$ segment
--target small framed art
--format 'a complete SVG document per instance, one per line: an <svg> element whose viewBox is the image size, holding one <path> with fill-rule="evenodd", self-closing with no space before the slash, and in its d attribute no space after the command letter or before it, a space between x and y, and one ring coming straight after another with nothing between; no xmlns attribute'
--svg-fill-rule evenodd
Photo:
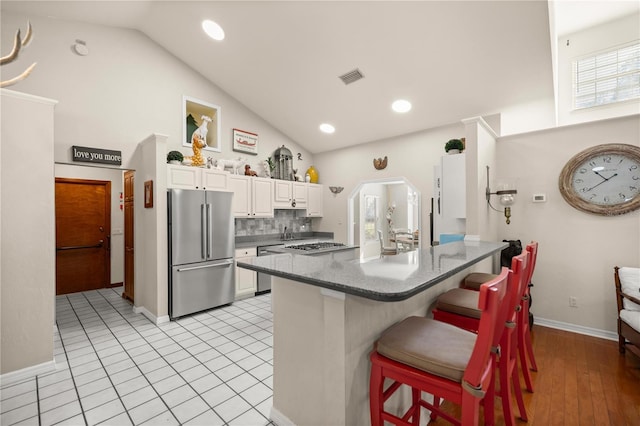
<svg viewBox="0 0 640 426"><path fill-rule="evenodd" d="M150 180L144 182L144 207L147 208L153 208L153 182L154 181Z"/></svg>
<svg viewBox="0 0 640 426"><path fill-rule="evenodd" d="M256 155L258 154L258 136L257 134L238 129L233 129L233 150L236 151Z"/></svg>

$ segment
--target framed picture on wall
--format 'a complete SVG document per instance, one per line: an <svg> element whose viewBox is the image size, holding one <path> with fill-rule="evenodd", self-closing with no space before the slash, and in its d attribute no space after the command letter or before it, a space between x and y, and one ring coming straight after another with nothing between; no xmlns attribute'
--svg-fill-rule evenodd
<svg viewBox="0 0 640 426"><path fill-rule="evenodd" d="M256 155L258 154L258 136L257 134L238 129L233 129L233 150L236 151Z"/></svg>
<svg viewBox="0 0 640 426"><path fill-rule="evenodd" d="M153 182L154 181L150 180L144 182L144 207L147 208L152 208L153 206Z"/></svg>
<svg viewBox="0 0 640 426"><path fill-rule="evenodd" d="M192 147L192 142L194 134L201 137L205 143L203 149L217 152L221 152L221 140L220 136L221 122L221 107L198 99L187 96L183 96L183 131L182 146Z"/></svg>

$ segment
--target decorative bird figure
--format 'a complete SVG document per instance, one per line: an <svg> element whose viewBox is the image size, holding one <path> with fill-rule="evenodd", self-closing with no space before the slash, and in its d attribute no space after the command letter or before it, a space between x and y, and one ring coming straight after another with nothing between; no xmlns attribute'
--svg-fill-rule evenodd
<svg viewBox="0 0 640 426"><path fill-rule="evenodd" d="M387 156L385 156L384 159L380 158L376 159L373 159L373 164L375 168L375 169L380 170L385 169L387 165Z"/></svg>

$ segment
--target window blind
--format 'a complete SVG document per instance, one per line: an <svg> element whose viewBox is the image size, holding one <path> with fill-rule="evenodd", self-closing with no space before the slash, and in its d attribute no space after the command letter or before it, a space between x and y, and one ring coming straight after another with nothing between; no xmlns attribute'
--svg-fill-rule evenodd
<svg viewBox="0 0 640 426"><path fill-rule="evenodd" d="M636 41L614 50L604 52L577 60L573 62L573 79L574 109L580 109L589 108L634 99L640 99L640 41Z"/></svg>

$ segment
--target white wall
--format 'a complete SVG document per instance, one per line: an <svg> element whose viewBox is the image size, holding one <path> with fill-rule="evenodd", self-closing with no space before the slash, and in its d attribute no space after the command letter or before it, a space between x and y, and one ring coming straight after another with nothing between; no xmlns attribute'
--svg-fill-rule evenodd
<svg viewBox="0 0 640 426"><path fill-rule="evenodd" d="M221 106L221 125L222 153L204 153L215 158L235 158L242 155L249 161L253 169L260 171L258 163L271 155L274 150L284 144L294 153L294 167L303 172L312 164L312 157L308 152L253 113L228 94L212 84L138 31L32 16L25 16L3 11L1 18L0 39L2 52L10 52L15 31L26 26L27 19L31 21L34 33L33 41L21 53L18 61L2 67L3 76L16 75L33 62L37 62L37 66L28 78L14 87L15 90L60 100L55 112L55 162L71 162L70 146L75 145L121 150L123 154L123 166L128 167L137 144L153 133L167 135L167 150L179 150L186 155L192 155L191 148L181 146L182 122L182 96L187 95ZM259 134L259 148L257 157L232 151L232 128L238 128ZM77 38L86 41L90 54L83 57L74 54L71 48ZM302 154L303 161L297 161L297 152Z"/></svg>
<svg viewBox="0 0 640 426"><path fill-rule="evenodd" d="M362 181L403 177L413 185L421 194L421 227L420 240L423 247L430 246L429 223L430 200L433 195L433 166L439 164L441 155L445 155L444 146L449 139L464 137L463 123L431 129L402 136L314 155L315 168L320 172L320 182L327 186L344 186L344 191L334 197L327 189L324 193L324 218L314 220L314 231L333 231L336 240L347 241L347 201L349 196ZM388 156L388 166L382 170L374 169L373 158L383 158Z"/></svg>
<svg viewBox="0 0 640 426"><path fill-rule="evenodd" d="M55 280L55 231L53 147L54 101L4 90L0 91L2 115L0 153L0 261L0 372L4 386L6 378L5 374L28 369L34 374L53 367L53 347Z"/></svg>
<svg viewBox="0 0 640 426"><path fill-rule="evenodd" d="M110 252L111 260L111 284L124 283L124 211L120 209L120 203L124 201L120 199L120 194L124 193L123 184L123 170L86 166L79 166L60 164L55 164L55 177L110 181L111 183L111 248Z"/></svg>
<svg viewBox="0 0 640 426"><path fill-rule="evenodd" d="M616 305L613 278L613 266L640 266L640 210L621 216L605 217L584 213L575 209L565 202L558 189L558 178L562 168L571 157L586 148L605 143L623 143L640 146L640 116L635 116L607 120L499 138L496 149L501 174L518 176L518 193L516 202L512 207L511 225L507 225L500 219L497 232L500 238L519 239L525 242L536 239L539 243L538 261L533 279L533 311L536 317L582 327L613 332L616 330ZM534 193L545 193L548 201L544 203L531 202ZM579 308L569 308L569 296L576 296Z"/></svg>
<svg viewBox="0 0 640 426"><path fill-rule="evenodd" d="M155 242L155 251L145 245L136 247L136 307L149 316L161 320L167 315L166 253L166 243L153 237L165 231L166 219L162 217L162 180L166 178L162 165L167 151L179 150L186 155L191 155L190 148L181 147L182 121L182 96L187 95L221 106L221 153L204 153L216 158L235 158L240 154L232 150L232 128L238 128L259 134L258 156L243 154L255 170L260 171L259 163L283 144L294 153L294 167L304 172L314 160L308 152L231 97L139 32L125 29L33 16L26 16L3 11L0 23L0 47L3 52L10 52L16 29L25 27L27 21L31 21L35 37L16 62L2 67L2 76L15 76L34 61L38 65L28 78L12 88L27 93L53 98L59 101L54 113L55 121L52 162L71 163L71 145L77 145L122 151L123 167L136 170L135 191L141 195L144 180L154 180L156 206L152 209L143 209L140 196L136 198L136 241ZM83 57L74 54L71 48L77 38L86 41L90 54ZM66 171L83 170L76 173L64 173L69 177L84 177L88 171L81 167L69 167ZM112 282L118 282L118 271L112 267ZM145 141L146 149L140 149L140 141ZM122 216L119 209L111 219ZM111 223L114 228L123 228L123 225ZM301 153L303 161L297 160L297 153ZM112 189L113 194L119 195L120 190ZM114 267L121 261L114 258ZM137 234L144 229L148 234ZM51 289L56 287L52 278Z"/></svg>
<svg viewBox="0 0 640 426"><path fill-rule="evenodd" d="M612 335L616 328L616 310L612 277L614 265L640 266L640 211L617 217L602 217L585 214L570 207L560 196L557 181L562 167L573 155L585 148L604 143L640 144L640 116L627 117L496 138L476 120L466 121L466 134L457 126L431 130L397 138L316 155L316 167L321 170L325 185L338 185L346 187L336 198L325 193L325 215L319 222L320 230L336 230L336 239L346 239L346 197L361 180L404 175L422 192L422 244L428 244L428 201L432 194L431 169L439 160L444 142L453 137L466 136L468 164L475 164L474 168L468 170L468 212L475 220L467 219L468 231L489 239L519 239L525 242L535 240L540 243L538 262L533 280L534 305L532 310L540 321L546 320L547 324L598 335ZM518 195L512 210L511 225L506 225L503 214L488 209L484 196L486 173L485 165L491 165L491 185L502 179L516 179ZM379 172L373 168L372 159L385 155L389 157L388 168ZM546 193L548 202L536 205L530 201L534 193ZM568 308L569 295L577 297L579 308Z"/></svg>
<svg viewBox="0 0 640 426"><path fill-rule="evenodd" d="M632 41L637 41L640 37L640 14L634 14L602 25L562 37L557 40L559 96L558 103L559 108L558 115L558 125L564 125L585 122L626 115L637 114L640 110L640 100L622 102L618 104L607 105L588 109L573 110L572 103L572 61L586 55L591 55L603 50L607 50Z"/></svg>

